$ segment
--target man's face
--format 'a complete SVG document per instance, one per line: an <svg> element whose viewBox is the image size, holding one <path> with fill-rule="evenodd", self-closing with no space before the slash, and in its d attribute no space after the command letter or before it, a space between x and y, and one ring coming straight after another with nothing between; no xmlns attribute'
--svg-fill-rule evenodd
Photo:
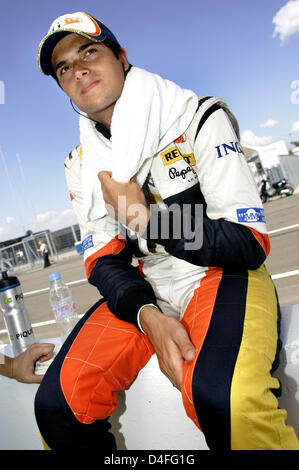
<svg viewBox="0 0 299 470"><path fill-rule="evenodd" d="M123 71L128 69L129 65L125 51L123 49L118 60L109 48L102 44L93 42L86 38L76 34L69 34L59 41L55 47L52 54L52 67L62 88L80 110L87 113L89 117L105 125L109 128L115 103L120 96L123 88L125 76Z"/></svg>

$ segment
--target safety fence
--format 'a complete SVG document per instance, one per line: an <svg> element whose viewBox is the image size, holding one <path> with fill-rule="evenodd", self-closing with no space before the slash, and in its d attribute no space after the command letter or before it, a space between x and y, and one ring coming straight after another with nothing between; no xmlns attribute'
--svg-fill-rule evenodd
<svg viewBox="0 0 299 470"><path fill-rule="evenodd" d="M53 232L47 230L28 235L18 242L0 248L0 267L1 271L13 271L17 268L28 268L41 267L43 263L43 258L42 253L40 250L41 244L46 244L50 258L53 263L60 257L67 253L74 252L80 252L80 232L79 225L74 225Z"/></svg>

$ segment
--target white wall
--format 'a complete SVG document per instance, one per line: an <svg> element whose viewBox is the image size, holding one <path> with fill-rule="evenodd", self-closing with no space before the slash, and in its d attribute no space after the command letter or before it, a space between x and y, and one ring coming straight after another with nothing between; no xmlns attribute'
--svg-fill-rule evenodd
<svg viewBox="0 0 299 470"><path fill-rule="evenodd" d="M160 372L156 358L154 355L128 391L119 394L119 407L112 421L119 449L138 450L178 450L191 449L196 450L207 449L203 435L185 415L180 393L168 381ZM0 439L0 450L43 449L34 416L33 407L34 397L37 389L37 385L19 383L14 380L0 376L0 408L1 416ZM299 305L291 307L283 307L282 312L282 332L283 348L281 356L281 364L277 374L283 383L283 395L280 401L280 405L288 410L288 423L293 425L299 438ZM53 342L53 338L47 341Z"/></svg>

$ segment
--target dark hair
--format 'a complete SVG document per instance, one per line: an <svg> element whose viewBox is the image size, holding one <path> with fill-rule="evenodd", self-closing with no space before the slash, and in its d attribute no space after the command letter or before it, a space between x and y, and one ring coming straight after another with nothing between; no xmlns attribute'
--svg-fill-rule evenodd
<svg viewBox="0 0 299 470"><path fill-rule="evenodd" d="M103 44L107 46L113 53L117 59L119 59L121 51L121 46L108 38L106 38L103 42ZM124 69L124 76L126 77L132 66L130 63L129 66L127 70L125 71Z"/></svg>
<svg viewBox="0 0 299 470"><path fill-rule="evenodd" d="M102 43L108 47L114 54L117 59L119 59L119 57L121 50L121 46L117 43L108 38L106 38Z"/></svg>

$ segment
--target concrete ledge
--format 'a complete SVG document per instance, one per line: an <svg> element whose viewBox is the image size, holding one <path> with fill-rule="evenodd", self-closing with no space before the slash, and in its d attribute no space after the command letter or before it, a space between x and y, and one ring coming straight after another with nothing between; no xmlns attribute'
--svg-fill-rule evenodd
<svg viewBox="0 0 299 470"><path fill-rule="evenodd" d="M187 449L202 450L207 448L203 435L186 416L179 391L172 386L159 370L157 359L154 355L127 392L119 393L119 408L111 420L113 430L120 450L126 449L131 450L182 450ZM39 450L43 449L34 416L33 407L34 397L37 389L37 385L19 383L14 380L0 376L0 395L1 413L0 450ZM283 394L279 402L281 407L285 408L288 413L287 423L293 426L299 438L299 305L282 308L282 321L281 336L283 343L283 349L281 355L281 363L276 375L282 381ZM59 341L55 339L50 339L46 341L55 342L59 348ZM10 349L6 347L6 354Z"/></svg>
<svg viewBox="0 0 299 470"><path fill-rule="evenodd" d="M280 367L274 375L280 379L282 386L282 395L279 400L280 407L287 410L287 424L292 425L299 439L299 305L282 307L281 339L283 346L280 356Z"/></svg>

